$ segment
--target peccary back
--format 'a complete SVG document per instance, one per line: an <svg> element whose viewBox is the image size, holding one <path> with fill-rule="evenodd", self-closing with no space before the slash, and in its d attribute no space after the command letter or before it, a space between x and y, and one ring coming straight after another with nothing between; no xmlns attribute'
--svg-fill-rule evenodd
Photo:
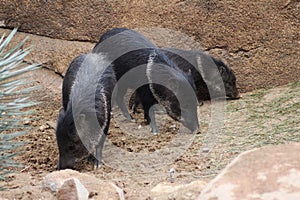
<svg viewBox="0 0 300 200"><path fill-rule="evenodd" d="M69 98L71 91L73 85L78 71L81 65L86 57L86 54L81 54L75 58L71 63L68 68L64 77L62 89L62 99L64 111L65 109L66 111L69 100Z"/></svg>
<svg viewBox="0 0 300 200"><path fill-rule="evenodd" d="M97 168L101 163L102 157L102 149L106 134L107 134L110 122L111 104L111 95L116 82L114 73L109 63L105 61L105 56L98 54L85 54L77 57L70 65L65 76L63 84L63 102L68 102L60 111L57 123L56 135L59 151L59 158L58 169L74 168L76 158L79 158L90 153L96 158L94 164Z"/></svg>

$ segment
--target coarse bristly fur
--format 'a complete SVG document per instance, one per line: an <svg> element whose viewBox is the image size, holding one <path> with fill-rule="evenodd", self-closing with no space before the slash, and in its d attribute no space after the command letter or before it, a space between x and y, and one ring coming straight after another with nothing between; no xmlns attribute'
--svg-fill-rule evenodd
<svg viewBox="0 0 300 200"><path fill-rule="evenodd" d="M230 98L234 99L238 99L240 96L236 84L236 78L234 73L225 63L220 60L215 58L207 53L203 51L197 50L186 50L175 48L163 48L162 50L174 64L177 67L181 70L185 72L190 71L193 79L195 83L196 89L197 97L199 101L208 100L214 97L218 97L221 95L225 95ZM220 92L221 85L224 85L225 89L225 93Z"/></svg>
<svg viewBox="0 0 300 200"><path fill-rule="evenodd" d="M121 28L117 28L108 31L102 35L99 42L96 45L93 50L94 53L106 53L110 60L113 60L113 66L118 82L122 76L126 74L134 68L144 66L142 73L136 74L131 74L126 83L121 85L123 90L118 91L117 102L123 113L126 118L132 119L124 103L123 96L125 95L127 88L135 89L136 83L139 82L148 81L147 83L138 87L136 92L140 97L143 107L145 120L149 122L152 132L158 132L158 130L155 123L154 116L149 116L155 113L149 113L149 109L154 105L158 103L163 105L173 119L180 121L191 130L194 131L198 128L198 121L197 114L195 111L197 105L189 104L180 105L176 97L180 94L185 92L184 90L180 90L180 85L187 85L194 86L192 79L189 79L183 72L176 68L164 53L154 44L138 32L132 30ZM148 64L149 56L153 58L153 63ZM170 81L176 87L168 87ZM155 71L161 71L163 75L160 75ZM153 83L149 83L149 80L157 80ZM148 68L152 65L154 69ZM156 84L157 81L163 84ZM187 115L182 113L191 113ZM187 108L183 106L188 105ZM155 55L150 54L155 53Z"/></svg>
<svg viewBox="0 0 300 200"><path fill-rule="evenodd" d="M57 131L56 133L60 156L59 163L59 169L68 168L73 168L75 163L74 159L81 156L83 151L91 153L96 158L95 162L95 166L98 166L102 158L102 149L105 138L109 128L111 107L111 95L116 82L114 73L109 62L107 61L105 56L100 54L86 54L80 56L80 62L73 62L71 63L78 65L72 68L77 71L75 72L69 71L63 81L70 81L70 83L62 84L72 88L64 88L63 91L71 91L69 97L66 111L60 113L58 120Z"/></svg>

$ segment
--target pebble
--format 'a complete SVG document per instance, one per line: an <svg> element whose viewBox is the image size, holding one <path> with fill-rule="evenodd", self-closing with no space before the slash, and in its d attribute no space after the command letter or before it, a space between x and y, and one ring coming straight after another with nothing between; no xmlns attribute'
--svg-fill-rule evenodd
<svg viewBox="0 0 300 200"><path fill-rule="evenodd" d="M30 120L26 120L26 122L25 120L23 124L26 125L28 125L32 122Z"/></svg>
<svg viewBox="0 0 300 200"><path fill-rule="evenodd" d="M202 153L208 153L210 150L210 148L203 148L202 151Z"/></svg>
<svg viewBox="0 0 300 200"><path fill-rule="evenodd" d="M47 124L49 128L54 129L56 129L56 123L52 121L49 121L45 123Z"/></svg>
<svg viewBox="0 0 300 200"><path fill-rule="evenodd" d="M41 125L39 128L39 130L43 132L50 127L47 125Z"/></svg>

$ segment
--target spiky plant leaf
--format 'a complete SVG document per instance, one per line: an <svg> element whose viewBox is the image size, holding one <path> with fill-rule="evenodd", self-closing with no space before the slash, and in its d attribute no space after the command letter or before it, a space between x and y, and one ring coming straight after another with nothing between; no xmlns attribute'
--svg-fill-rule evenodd
<svg viewBox="0 0 300 200"><path fill-rule="evenodd" d="M30 98L30 94L39 88L30 86L33 82L26 79L29 78L24 76L27 72L38 69L40 65L34 64L26 64L23 60L30 52L30 48L22 49L25 43L27 38L26 38L12 48L8 49L8 47L13 37L17 31L15 28L6 38L4 34L0 39L0 180L4 180L6 175L9 173L11 168L22 166L13 160L13 159L18 153L16 149L24 145L26 142L16 142L14 139L27 133L30 127L24 125L24 120L31 120L28 116L34 113L32 110L27 109L37 104L37 102L33 102Z"/></svg>

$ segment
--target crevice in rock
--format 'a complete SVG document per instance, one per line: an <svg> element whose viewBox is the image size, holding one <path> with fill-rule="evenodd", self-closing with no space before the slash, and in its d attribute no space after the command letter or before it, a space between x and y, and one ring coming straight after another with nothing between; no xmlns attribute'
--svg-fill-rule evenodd
<svg viewBox="0 0 300 200"><path fill-rule="evenodd" d="M208 51L217 49L226 50L228 49L228 46L226 45L220 45L222 46L217 45L216 46L208 47L204 49L204 51Z"/></svg>
<svg viewBox="0 0 300 200"><path fill-rule="evenodd" d="M293 4L300 3L300 1L298 0L288 0L285 4L282 9L285 9Z"/></svg>

